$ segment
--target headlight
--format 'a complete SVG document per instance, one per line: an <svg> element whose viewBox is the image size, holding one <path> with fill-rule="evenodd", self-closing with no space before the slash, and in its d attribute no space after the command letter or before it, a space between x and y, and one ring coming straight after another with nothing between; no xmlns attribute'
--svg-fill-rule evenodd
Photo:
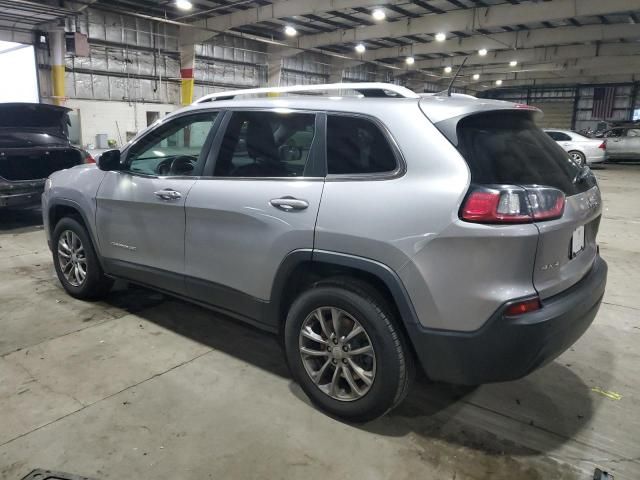
<svg viewBox="0 0 640 480"><path fill-rule="evenodd" d="M52 182L50 178L45 179L44 190L46 193L50 188L52 184Z"/></svg>

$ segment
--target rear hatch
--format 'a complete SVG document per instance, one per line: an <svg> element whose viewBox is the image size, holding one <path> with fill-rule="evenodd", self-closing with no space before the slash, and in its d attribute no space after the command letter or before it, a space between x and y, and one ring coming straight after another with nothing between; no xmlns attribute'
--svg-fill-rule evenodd
<svg viewBox="0 0 640 480"><path fill-rule="evenodd" d="M534 117L539 111L523 106L517 108L512 103L511 108L471 112L435 124L456 146L468 164L471 175L471 192L475 188L488 186L499 190L520 189L525 193L520 197L530 204L538 199L531 192L546 191L565 194L563 208L545 218L530 218L521 221L535 224L539 232L537 249L534 263L533 284L542 299L552 296L572 286L585 276L591 268L597 255L596 237L601 216L601 196L595 177L588 168L582 168L570 159L567 153L554 141L535 125Z"/></svg>
<svg viewBox="0 0 640 480"><path fill-rule="evenodd" d="M53 172L82 163L82 155L80 151L69 144L68 135L68 108L43 104L8 103L0 105L0 177L12 181L39 179L46 178Z"/></svg>

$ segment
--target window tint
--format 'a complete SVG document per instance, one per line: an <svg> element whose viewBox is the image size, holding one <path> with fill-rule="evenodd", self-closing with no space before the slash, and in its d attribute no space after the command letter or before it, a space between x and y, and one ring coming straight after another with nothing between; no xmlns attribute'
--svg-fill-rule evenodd
<svg viewBox="0 0 640 480"><path fill-rule="evenodd" d="M564 133L560 132L554 132L548 131L546 132L553 140L558 141L570 141L571 137L568 135Z"/></svg>
<svg viewBox="0 0 640 480"><path fill-rule="evenodd" d="M327 121L327 165L329 174L365 174L389 172L396 169L397 163L394 153L385 136L378 127L371 121L363 118L337 115L329 115Z"/></svg>
<svg viewBox="0 0 640 480"><path fill-rule="evenodd" d="M132 172L150 175L188 175L192 174L197 164L202 150L217 115L216 111L180 117L152 131L138 141L130 150L127 156L128 170Z"/></svg>
<svg viewBox="0 0 640 480"><path fill-rule="evenodd" d="M234 112L227 128L215 166L214 175L224 177L288 177L305 176L315 131L315 114L301 113L252 112Z"/></svg>
<svg viewBox="0 0 640 480"><path fill-rule="evenodd" d="M605 137L610 138L616 138L624 136L624 129L618 128L617 129L613 129L605 133Z"/></svg>
<svg viewBox="0 0 640 480"><path fill-rule="evenodd" d="M579 178L580 168L559 145L537 128L531 115L526 112L492 112L470 116L460 121L457 126L458 148L468 164L472 175L472 182L480 184L505 184L528 185L537 184L558 188L568 195L572 195L588 189L595 185L595 179L591 175L574 183L574 179Z"/></svg>

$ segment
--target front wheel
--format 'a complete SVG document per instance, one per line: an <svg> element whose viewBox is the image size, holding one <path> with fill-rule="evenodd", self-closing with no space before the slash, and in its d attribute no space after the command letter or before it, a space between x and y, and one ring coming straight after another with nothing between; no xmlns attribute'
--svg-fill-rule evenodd
<svg viewBox="0 0 640 480"><path fill-rule="evenodd" d="M113 284L112 280L104 275L91 241L85 227L74 218L64 217L57 223L52 236L53 261L58 278L64 288L71 296L82 299L93 299L101 297L107 294Z"/></svg>
<svg viewBox="0 0 640 480"><path fill-rule="evenodd" d="M285 325L285 346L289 365L294 378L314 404L327 413L350 421L363 422L379 417L398 404L406 396L413 373L413 358L407 348L400 332L383 302L366 290L359 288L357 284L329 283L315 286L298 297L290 308Z"/></svg>

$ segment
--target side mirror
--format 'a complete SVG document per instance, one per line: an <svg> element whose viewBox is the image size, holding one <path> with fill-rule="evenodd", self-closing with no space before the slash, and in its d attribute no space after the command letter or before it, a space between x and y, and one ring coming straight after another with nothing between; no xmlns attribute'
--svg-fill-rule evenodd
<svg viewBox="0 0 640 480"><path fill-rule="evenodd" d="M118 150L107 150L98 157L97 162L98 168L104 171L114 171L121 170L122 166L120 162L121 158L120 151Z"/></svg>

